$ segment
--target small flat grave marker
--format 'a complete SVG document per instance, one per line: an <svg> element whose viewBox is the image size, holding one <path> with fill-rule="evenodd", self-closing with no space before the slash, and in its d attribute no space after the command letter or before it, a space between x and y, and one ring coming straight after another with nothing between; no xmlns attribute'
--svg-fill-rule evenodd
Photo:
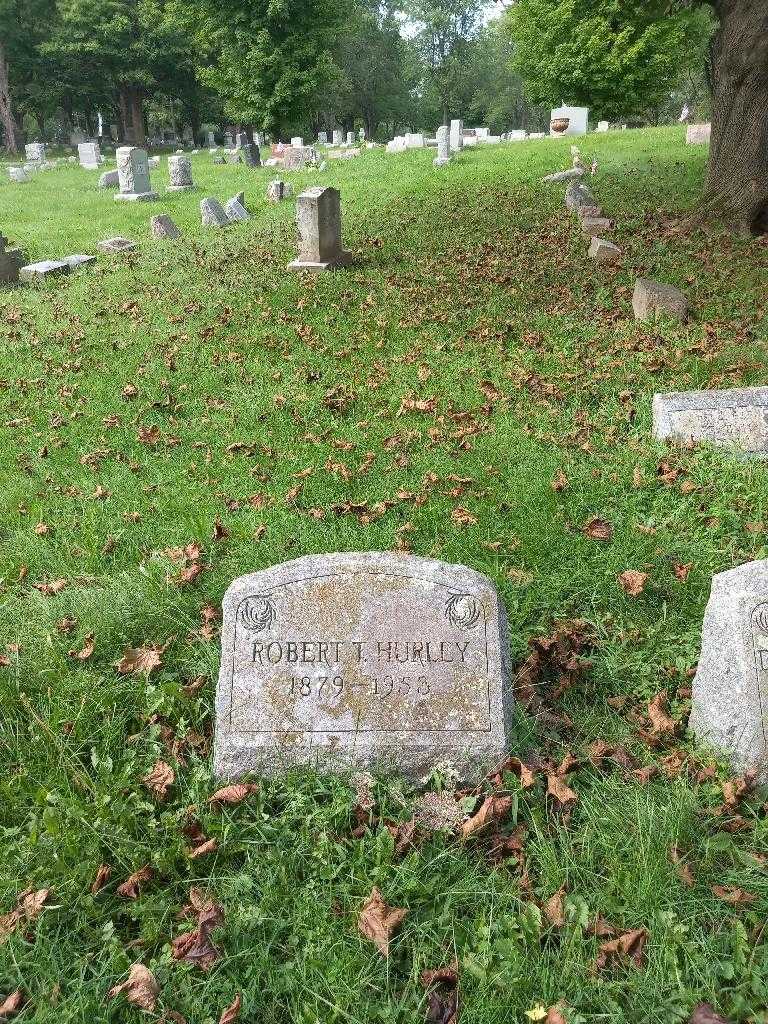
<svg viewBox="0 0 768 1024"><path fill-rule="evenodd" d="M653 433L659 439L672 439L684 442L707 442L717 445L732 445L740 447L743 451L768 455L768 386L734 389L663 393L655 395L653 401Z"/></svg>
<svg viewBox="0 0 768 1024"><path fill-rule="evenodd" d="M509 733L510 701L505 616L491 580L469 568L411 556L371 552L308 556L235 580L224 597L221 665L216 698L215 772L228 779L252 770L280 771L295 763L320 763L352 766L383 765L420 777L448 759L461 773L477 777L504 757Z"/></svg>

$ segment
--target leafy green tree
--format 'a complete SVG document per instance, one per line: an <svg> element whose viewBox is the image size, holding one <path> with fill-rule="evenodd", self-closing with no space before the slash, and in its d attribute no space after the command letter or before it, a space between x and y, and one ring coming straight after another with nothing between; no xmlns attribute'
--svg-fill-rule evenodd
<svg viewBox="0 0 768 1024"><path fill-rule="evenodd" d="M406 0L402 9L416 30L413 43L422 65L425 89L434 91L439 103L442 123L447 123L452 115L463 109L463 102L470 91L472 41L481 24L481 17L486 5L482 0Z"/></svg>
<svg viewBox="0 0 768 1024"><path fill-rule="evenodd" d="M466 109L469 117L475 122L486 124L495 135L512 128L532 130L540 130L549 122L548 109L531 104L526 95L523 80L512 68L514 56L514 45L510 36L504 29L499 19L495 19L476 37L470 57L470 78L472 89Z"/></svg>
<svg viewBox="0 0 768 1024"><path fill-rule="evenodd" d="M339 70L331 54L339 37L343 33L353 0L269 0L247 5L240 0L173 0L172 10L194 36L199 52L199 71L202 81L221 97L226 115L240 124L254 124L266 130L277 131L284 125L308 120L319 92L338 78Z"/></svg>
<svg viewBox="0 0 768 1024"><path fill-rule="evenodd" d="M5 145L12 152L18 152L21 141L21 121L24 110L31 109L37 115L38 127L41 132L40 120L44 120L44 112L55 100L57 90L56 81L50 81L48 91L44 88L47 76L45 66L38 53L38 45L45 39L55 15L55 0L0 0L0 125L2 123Z"/></svg>
<svg viewBox="0 0 768 1024"><path fill-rule="evenodd" d="M526 82L528 93L535 102L555 105L562 101L588 105L601 117L616 119L645 114L660 104L678 79L691 54L697 53L696 44L701 32L701 21L693 11L683 9L665 18L656 18L652 5L636 3L632 0L517 0L509 10L507 24L514 43L513 65Z"/></svg>

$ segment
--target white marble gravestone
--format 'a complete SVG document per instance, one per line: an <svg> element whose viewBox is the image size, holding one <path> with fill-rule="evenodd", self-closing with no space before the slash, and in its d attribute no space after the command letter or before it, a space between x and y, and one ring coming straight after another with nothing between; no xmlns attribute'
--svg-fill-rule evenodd
<svg viewBox="0 0 768 1024"><path fill-rule="evenodd" d="M437 130L437 156L433 160L434 167L441 167L450 163L450 128L446 125L442 125Z"/></svg>
<svg viewBox="0 0 768 1024"><path fill-rule="evenodd" d="M550 128L550 134L555 137L567 135L583 135L587 133L589 108L576 106L562 105L551 110L550 120L554 120L562 118L569 118L569 124L564 132L556 132Z"/></svg>
<svg viewBox="0 0 768 1024"><path fill-rule="evenodd" d="M150 201L158 198L157 193L152 191L150 182L148 157L146 151L140 148L131 146L124 146L117 149L116 153L119 182L119 193L114 196L114 200L133 201Z"/></svg>
<svg viewBox="0 0 768 1024"><path fill-rule="evenodd" d="M78 144L78 155L80 166L85 169L90 170L94 170L99 169L101 158L100 148L98 142L86 142Z"/></svg>
<svg viewBox="0 0 768 1024"><path fill-rule="evenodd" d="M26 160L41 163L46 161L46 146L42 143L31 143L25 145L25 154Z"/></svg>
<svg viewBox="0 0 768 1024"><path fill-rule="evenodd" d="M464 144L463 133L464 126L462 119L455 119L450 121L450 149L451 153L455 153L461 150Z"/></svg>
<svg viewBox="0 0 768 1024"><path fill-rule="evenodd" d="M307 556L235 580L224 597L221 664L216 697L215 771L218 776L231 779L251 770L279 771L298 763L350 766L378 765L422 777L436 764L450 760L462 774L477 777L503 759L509 741L510 696L505 615L491 580L469 568L401 554L371 552Z"/></svg>
<svg viewBox="0 0 768 1024"><path fill-rule="evenodd" d="M764 782L768 776L768 558L747 563L714 576L703 624L701 652L693 685L693 704L689 725L699 738L727 755L736 772L755 771Z"/></svg>

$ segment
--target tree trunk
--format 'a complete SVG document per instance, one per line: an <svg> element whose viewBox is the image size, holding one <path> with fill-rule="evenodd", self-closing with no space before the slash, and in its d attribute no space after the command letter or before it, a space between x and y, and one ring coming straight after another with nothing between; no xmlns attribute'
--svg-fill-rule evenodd
<svg viewBox="0 0 768 1024"><path fill-rule="evenodd" d="M713 113L708 172L704 200L705 211L724 218L737 231L761 234L768 232L768 26L768 7L763 0L717 0L715 6L720 22L712 47Z"/></svg>
<svg viewBox="0 0 768 1024"><path fill-rule="evenodd" d="M8 67L2 42L0 40L0 121L4 127L6 148L12 153L19 153L19 134L12 109L9 87L9 80Z"/></svg>
<svg viewBox="0 0 768 1024"><path fill-rule="evenodd" d="M143 147L146 143L146 135L143 102L143 98L141 92L133 87L130 91L130 107L133 125L134 141L135 145Z"/></svg>

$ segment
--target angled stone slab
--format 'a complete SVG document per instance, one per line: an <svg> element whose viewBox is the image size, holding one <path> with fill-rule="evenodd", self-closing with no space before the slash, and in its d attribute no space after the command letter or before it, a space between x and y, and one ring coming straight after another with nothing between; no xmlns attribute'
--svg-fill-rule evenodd
<svg viewBox="0 0 768 1024"><path fill-rule="evenodd" d="M91 254L74 254L64 258L64 260L69 266L70 270L74 270L86 266L88 266L96 262L96 256Z"/></svg>
<svg viewBox="0 0 768 1024"><path fill-rule="evenodd" d="M609 241L600 237L592 237L589 248L588 255L598 263L613 263L619 261L622 255L622 251L620 247Z"/></svg>
<svg viewBox="0 0 768 1024"><path fill-rule="evenodd" d="M650 279L640 278L636 280L632 303L636 320L649 320L662 313L673 319L686 320L688 313L688 301L683 292L671 285Z"/></svg>
<svg viewBox="0 0 768 1024"><path fill-rule="evenodd" d="M590 239L594 237L599 237L615 228L614 222L610 218L602 217L585 217L581 219L581 230L585 238Z"/></svg>
<svg viewBox="0 0 768 1024"><path fill-rule="evenodd" d="M768 778L768 559L747 563L714 576L703 624L701 652L693 685L693 704L689 725L700 740L716 748L727 756L736 772L755 771L763 782Z"/></svg>
<svg viewBox="0 0 768 1024"><path fill-rule="evenodd" d="M69 273L71 268L67 261L44 260L21 267L19 271L18 280L25 282L30 282L42 279L51 276Z"/></svg>
<svg viewBox="0 0 768 1024"><path fill-rule="evenodd" d="M115 188L119 187L119 172L116 170L115 170L102 173L98 182L98 188L103 189Z"/></svg>
<svg viewBox="0 0 768 1024"><path fill-rule="evenodd" d="M226 204L224 209L228 219L232 222L244 222L250 220L251 216L237 197L232 197Z"/></svg>
<svg viewBox="0 0 768 1024"><path fill-rule="evenodd" d="M574 167L569 169L557 172L545 176L540 180L544 183L555 183L563 181L575 180L584 176L585 170L579 167Z"/></svg>
<svg viewBox="0 0 768 1024"><path fill-rule="evenodd" d="M97 248L104 253L117 254L125 253L136 249L136 242L121 236L116 236L111 238L103 240L97 243Z"/></svg>
<svg viewBox="0 0 768 1024"><path fill-rule="evenodd" d="M178 227L169 215L165 214L161 214L150 217L150 230L152 237L157 238L177 239L181 237L181 233Z"/></svg>
<svg viewBox="0 0 768 1024"><path fill-rule="evenodd" d="M653 400L653 434L660 439L671 439L687 442L708 442L712 444L737 446L744 451L768 455L768 387L664 393L656 394Z"/></svg>
<svg viewBox="0 0 768 1024"><path fill-rule="evenodd" d="M367 552L307 556L234 580L223 602L222 658L216 697L215 772L230 779L249 771L279 772L297 764L318 764L324 767L381 766L420 778L438 764L449 760L462 775L477 778L503 758L508 747L511 713L506 624L503 608L491 580L467 567L392 553Z"/></svg>
<svg viewBox="0 0 768 1024"><path fill-rule="evenodd" d="M226 212L219 202L215 197L209 197L202 200L200 204L202 226L222 228L227 226L230 222Z"/></svg>

